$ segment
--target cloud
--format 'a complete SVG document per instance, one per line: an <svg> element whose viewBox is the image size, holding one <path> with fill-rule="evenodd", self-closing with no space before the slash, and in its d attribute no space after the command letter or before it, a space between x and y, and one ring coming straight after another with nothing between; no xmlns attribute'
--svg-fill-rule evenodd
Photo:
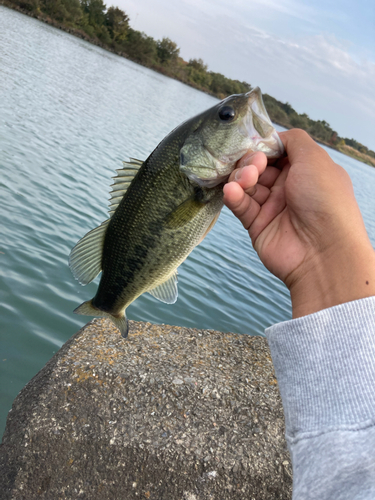
<svg viewBox="0 0 375 500"><path fill-rule="evenodd" d="M330 105L335 106L335 101L346 101L346 108L356 106L356 115L360 111L375 118L375 96L373 90L373 84L375 76L375 64L368 61L357 62L334 36L317 35L303 40L298 43L285 41L273 42L273 48L276 44L279 50L273 51L274 63L288 72L293 73L299 78L299 88L316 89L327 97L334 98ZM288 81L293 87L297 86L295 81ZM280 59L278 64L275 60L275 54ZM268 58L273 56L268 52Z"/></svg>
<svg viewBox="0 0 375 500"><path fill-rule="evenodd" d="M187 8L192 7L201 14L204 13L210 16L214 14L221 16L225 15L225 17L243 21L247 18L254 19L254 12L257 16L268 17L283 14L289 17L293 17L305 22L311 22L312 18L316 19L319 13L313 6L297 0L252 0L250 4L247 0L232 0L229 4L227 0L215 0L214 6L212 0L182 0Z"/></svg>
<svg viewBox="0 0 375 500"><path fill-rule="evenodd" d="M305 112L315 119L324 119L343 136L353 137L375 150L373 130L375 115L375 97L372 84L375 80L375 64L366 60L358 61L349 53L347 45L333 36L321 34L295 38L279 37L254 27L229 23L228 19L216 18L215 30L207 30L206 35L209 39L204 47L207 52L206 61L210 61L210 68L234 78L247 81L253 85L258 85L266 92L281 100L290 102L298 112ZM225 39L217 35L225 23L227 35Z"/></svg>
<svg viewBox="0 0 375 500"><path fill-rule="evenodd" d="M350 10L342 8L344 0L332 9L322 0L307 4L298 0L233 0L229 3L225 0L182 0L178 4L161 0L126 0L125 10L133 9L130 13L132 19L140 12L136 27L157 38L167 36L177 42L185 59L202 58L212 71L217 71L231 78L247 81L280 100L290 102L298 112L305 112L314 119L325 119L341 136L354 138L375 150L374 124L375 104L373 89L375 78L375 64L361 55L367 53L373 60L371 52L366 52L367 42L360 50L355 41L358 37L347 40L345 36L352 28L359 29L355 21L348 23ZM359 8L353 10L353 16L358 16ZM337 35L333 35L333 26L336 31Z"/></svg>

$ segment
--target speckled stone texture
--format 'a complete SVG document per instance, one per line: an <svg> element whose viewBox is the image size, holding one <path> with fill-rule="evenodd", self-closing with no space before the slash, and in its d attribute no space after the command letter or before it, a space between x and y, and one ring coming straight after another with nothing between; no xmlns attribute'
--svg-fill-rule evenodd
<svg viewBox="0 0 375 500"><path fill-rule="evenodd" d="M18 395L9 414L0 454L0 499L5 500L62 499L113 500L151 499L162 500L291 499L291 465L284 438L283 411L267 343L265 338L144 323L130 322L129 340L123 339L109 320L93 320L70 339Z"/></svg>

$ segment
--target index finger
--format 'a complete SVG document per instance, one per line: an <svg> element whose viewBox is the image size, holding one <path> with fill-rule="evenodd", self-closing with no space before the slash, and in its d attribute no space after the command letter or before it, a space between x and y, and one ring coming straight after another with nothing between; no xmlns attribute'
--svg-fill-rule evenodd
<svg viewBox="0 0 375 500"><path fill-rule="evenodd" d="M290 164L305 162L307 157L311 160L317 159L323 155L325 156L329 156L327 152L322 148L312 139L308 133L300 129L292 129L285 132L280 132L279 136L284 145Z"/></svg>

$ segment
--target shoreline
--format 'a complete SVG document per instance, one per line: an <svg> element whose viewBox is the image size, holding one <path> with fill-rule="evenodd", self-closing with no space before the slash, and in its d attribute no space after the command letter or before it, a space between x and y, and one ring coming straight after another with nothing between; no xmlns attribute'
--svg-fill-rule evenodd
<svg viewBox="0 0 375 500"><path fill-rule="evenodd" d="M74 27L70 27L53 19L47 15L41 12L36 12L22 8L7 0L0 0L0 5L31 17L86 41L101 48L126 59L166 76L207 94L220 99L220 97L214 93L201 88L193 82L185 81L179 78L178 75L174 75L163 66L154 64L150 65L143 64L139 61L129 56L126 52L117 50L100 41L97 37L93 37L87 34L83 29L79 29ZM346 144L340 145L336 145L318 138L310 133L310 135L316 142L339 152L345 155L375 168L375 159L368 155ZM271 118L272 122L287 129L293 128L293 126Z"/></svg>

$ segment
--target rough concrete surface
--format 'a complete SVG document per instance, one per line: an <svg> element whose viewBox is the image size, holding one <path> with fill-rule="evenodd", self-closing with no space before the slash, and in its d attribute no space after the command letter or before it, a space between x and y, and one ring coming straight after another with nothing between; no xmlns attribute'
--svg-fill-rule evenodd
<svg viewBox="0 0 375 500"><path fill-rule="evenodd" d="M109 320L93 320L70 339L18 395L9 414L0 454L0 499L5 500L61 499L114 500L151 499L164 500L291 499L291 467L284 437L283 411L267 343L265 338L145 323L131 322L128 341L123 339Z"/></svg>

